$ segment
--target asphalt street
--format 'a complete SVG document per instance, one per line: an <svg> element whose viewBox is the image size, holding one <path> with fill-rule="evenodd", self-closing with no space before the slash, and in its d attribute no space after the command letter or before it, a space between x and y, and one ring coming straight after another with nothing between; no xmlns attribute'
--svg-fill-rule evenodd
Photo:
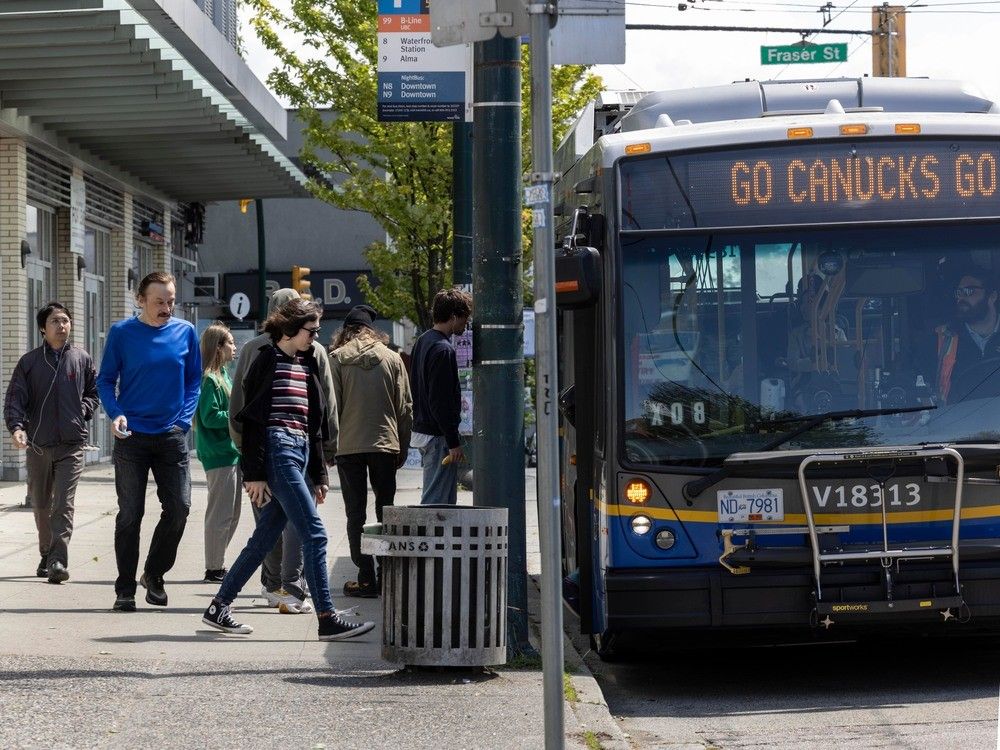
<svg viewBox="0 0 1000 750"><path fill-rule="evenodd" d="M739 648L726 646L686 648L680 636L669 636L666 642L643 638L618 663L604 663L591 651L584 659L594 674L612 713L636 747L664 750L711 748L719 750L881 748L916 750L993 750L997 748L998 692L1000 685L1000 643L994 638L943 640L883 638L877 641ZM575 636L577 649L589 650L585 637Z"/></svg>

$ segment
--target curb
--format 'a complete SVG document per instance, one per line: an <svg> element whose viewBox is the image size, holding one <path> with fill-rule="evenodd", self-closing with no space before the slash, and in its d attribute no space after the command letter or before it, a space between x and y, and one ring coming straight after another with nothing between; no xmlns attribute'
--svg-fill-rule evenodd
<svg viewBox="0 0 1000 750"><path fill-rule="evenodd" d="M564 631L563 636L564 659L570 682L577 696L575 701L564 700L564 707L566 747L591 749L597 747L603 750L632 750L632 746L623 730L613 717L597 681L570 639ZM540 651L541 636L540 631L540 589L537 575L529 575L528 598L528 616L531 639L534 646Z"/></svg>

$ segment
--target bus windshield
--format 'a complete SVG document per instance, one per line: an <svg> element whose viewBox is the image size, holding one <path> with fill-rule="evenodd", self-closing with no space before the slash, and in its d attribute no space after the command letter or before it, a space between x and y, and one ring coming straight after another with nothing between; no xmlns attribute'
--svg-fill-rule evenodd
<svg viewBox="0 0 1000 750"><path fill-rule="evenodd" d="M626 459L635 463L717 466L730 453L758 450L789 429L789 419L836 410L935 407L925 411L825 422L783 444L780 449L812 449L1000 440L1000 295L996 271L1000 269L1000 221L978 223L707 232L699 234L622 235L621 246L621 309L622 423Z"/></svg>

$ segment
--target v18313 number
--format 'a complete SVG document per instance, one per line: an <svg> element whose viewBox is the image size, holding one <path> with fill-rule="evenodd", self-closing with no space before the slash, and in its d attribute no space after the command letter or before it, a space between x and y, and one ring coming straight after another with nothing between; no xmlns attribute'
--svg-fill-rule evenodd
<svg viewBox="0 0 1000 750"><path fill-rule="evenodd" d="M885 487L885 499L882 495L882 488L876 484L858 484L851 486L812 486L812 492L815 506L821 509L830 508L879 508L885 501L888 507L912 507L921 504L920 486L914 482L904 484L892 484Z"/></svg>

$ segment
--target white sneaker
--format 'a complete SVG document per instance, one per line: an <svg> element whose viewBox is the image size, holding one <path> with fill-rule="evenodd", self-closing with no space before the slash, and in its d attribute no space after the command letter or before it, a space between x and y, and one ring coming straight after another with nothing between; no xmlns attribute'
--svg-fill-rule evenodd
<svg viewBox="0 0 1000 750"><path fill-rule="evenodd" d="M280 602L279 593L285 593L281 590L270 592L266 587L262 587L261 591L261 595L265 600L267 607L274 608L279 607Z"/></svg>
<svg viewBox="0 0 1000 750"><path fill-rule="evenodd" d="M313 612L313 607L308 601L300 599L282 589L274 593L278 601L278 608L280 613L285 614L307 614Z"/></svg>

